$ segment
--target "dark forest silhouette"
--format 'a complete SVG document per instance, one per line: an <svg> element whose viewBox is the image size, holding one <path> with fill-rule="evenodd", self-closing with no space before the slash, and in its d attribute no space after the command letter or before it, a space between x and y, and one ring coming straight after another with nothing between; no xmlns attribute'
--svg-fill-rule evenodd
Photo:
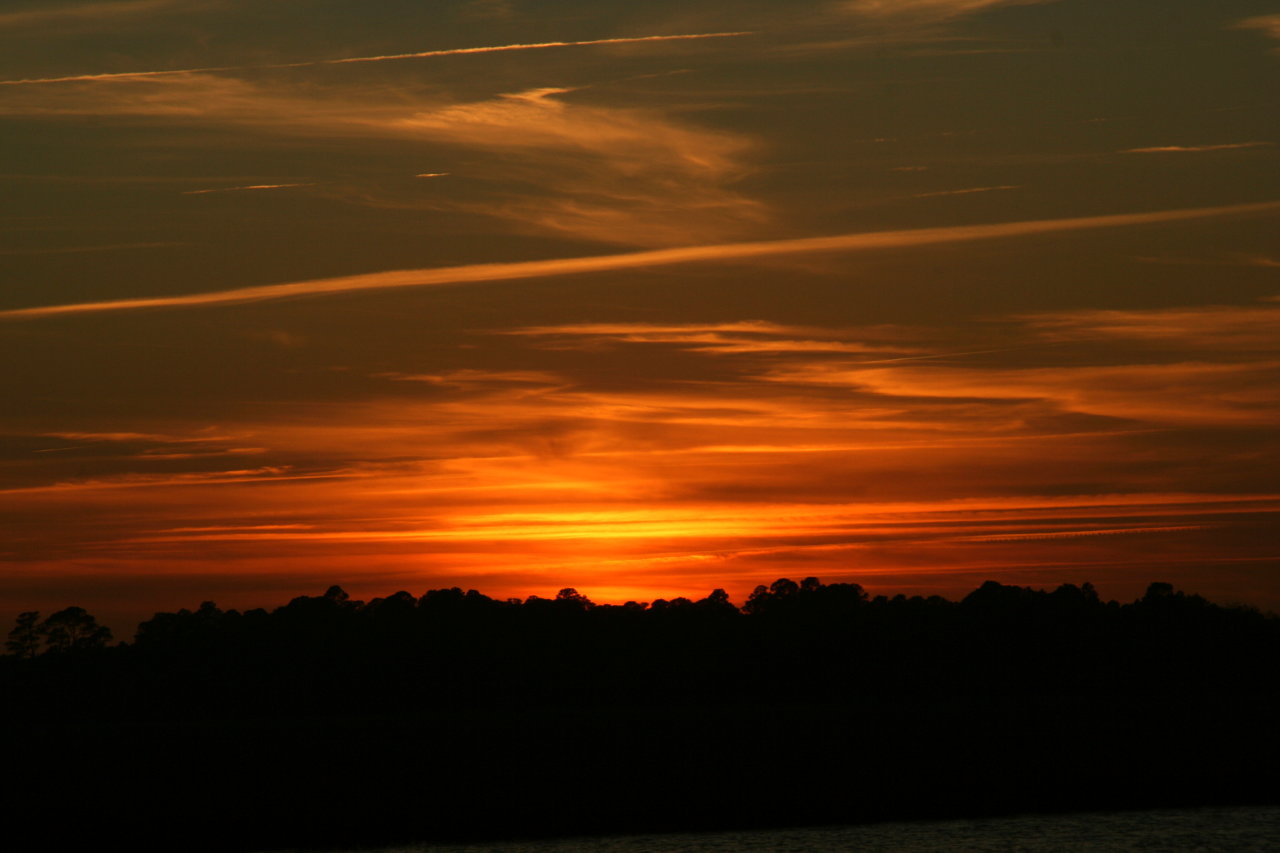
<svg viewBox="0 0 1280 853"><path fill-rule="evenodd" d="M1270 689L1263 661L1280 661L1280 620L1245 607L1223 607L1157 582L1130 604L1101 600L1091 585L1064 584L1051 592L987 582L957 603L938 597L868 596L858 584L781 579L756 589L740 609L719 588L703 598L599 606L571 587L550 598L495 600L474 590L434 589L417 598L404 591L366 602L353 600L337 585L319 596L301 596L274 610L221 610L213 602L156 616L140 625L133 642L109 648L110 632L80 607L69 607L39 622L39 613L23 612L9 636L6 678L24 681L24 692L72 690L93 702L43 702L42 716L117 713L166 717L374 711L495 701L604 704L691 701L849 700L867 695L958 695L995 692L1052 693Z"/></svg>
<svg viewBox="0 0 1280 853"><path fill-rule="evenodd" d="M131 642L110 646L110 633L81 608L19 616L0 664L9 772L2 795L14 813L49 822L74 811L88 841L119 835L136 847L174 843L220 849L852 821L1033 811L1277 801L1280 618L1245 607L1223 607L1157 582L1131 604L1101 600L1089 583L1046 591L987 582L958 602L934 597L868 596L859 585L806 579L758 587L739 609L721 589L703 598L601 606L570 587L552 599L500 600L457 588L354 601L338 586L272 610L224 611L211 602L147 619Z"/></svg>

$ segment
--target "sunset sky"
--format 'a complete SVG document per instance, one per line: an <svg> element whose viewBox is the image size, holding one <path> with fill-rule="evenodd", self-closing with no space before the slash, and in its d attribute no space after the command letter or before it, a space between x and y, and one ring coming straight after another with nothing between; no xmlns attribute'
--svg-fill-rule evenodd
<svg viewBox="0 0 1280 853"><path fill-rule="evenodd" d="M1280 0L651 0L7 0L0 9L0 617L81 604L128 637L139 618L212 599L225 607L269 606L340 583L356 598L461 585L495 597L549 595L569 585L600 602L750 590L779 576L858 582L874 593L961 595L987 579L1039 587L1092 581L1104 596L1130 600L1157 579L1211 598L1280 607Z"/></svg>

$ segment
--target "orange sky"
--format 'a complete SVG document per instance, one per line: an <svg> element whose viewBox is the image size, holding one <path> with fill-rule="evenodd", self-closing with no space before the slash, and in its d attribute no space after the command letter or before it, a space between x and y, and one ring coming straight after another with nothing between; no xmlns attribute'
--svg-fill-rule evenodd
<svg viewBox="0 0 1280 853"><path fill-rule="evenodd" d="M62 2L19 0L0 13L0 222L0 328L6 408L0 413L0 616L81 604L127 635L149 613L214 600L224 606L274 605L339 582L357 598L456 585L504 598L577 588L599 602L749 590L780 576L858 581L873 592L960 595L989 578L1038 587L1091 580L1106 597L1133 598L1155 579L1215 598L1279 609L1280 154L1276 104L1280 19L1261 3L943 0L770 3L402 2Z"/></svg>

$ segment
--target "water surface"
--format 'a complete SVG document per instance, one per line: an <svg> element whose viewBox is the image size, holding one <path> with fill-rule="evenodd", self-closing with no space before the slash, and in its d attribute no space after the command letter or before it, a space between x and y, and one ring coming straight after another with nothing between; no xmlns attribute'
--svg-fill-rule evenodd
<svg viewBox="0 0 1280 853"><path fill-rule="evenodd" d="M414 845L385 848L378 853L1096 853L1274 853L1280 849L1280 807L1245 807L1001 818L732 832L622 836L453 845Z"/></svg>

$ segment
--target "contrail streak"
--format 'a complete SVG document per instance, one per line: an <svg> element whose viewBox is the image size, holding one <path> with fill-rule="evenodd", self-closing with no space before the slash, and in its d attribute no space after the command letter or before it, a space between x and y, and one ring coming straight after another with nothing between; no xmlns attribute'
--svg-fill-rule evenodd
<svg viewBox="0 0 1280 853"><path fill-rule="evenodd" d="M204 194L230 192L236 191L255 190L277 189L316 186L316 183L286 183L284 184L272 184L252 185L206 189L185 191L181 194Z"/></svg>
<svg viewBox="0 0 1280 853"><path fill-rule="evenodd" d="M753 34L748 31L742 31L598 39L577 41L563 41L447 49L379 56L316 60L290 63L205 67L182 69L76 75L46 78L31 78L0 81L0 85L13 86L73 82L133 79L198 73L297 68L317 66L390 61L447 56L544 49L564 47L623 44L736 37Z"/></svg>
<svg viewBox="0 0 1280 853"><path fill-rule="evenodd" d="M1252 142L1218 144L1212 144L1193 146L1171 145L1127 149L1119 153L1193 153L1272 146L1275 144L1267 141L1252 141Z"/></svg>
<svg viewBox="0 0 1280 853"><path fill-rule="evenodd" d="M0 312L0 319L30 319L47 316L156 308L172 308L235 304L304 296L409 287L422 287L513 280L711 261L731 261L761 257L821 252L858 251L966 242L989 239L1170 222L1220 216L1280 211L1280 201L1141 213L878 232L869 232L820 237L696 246L597 256L389 271L174 296L138 298L15 309Z"/></svg>

